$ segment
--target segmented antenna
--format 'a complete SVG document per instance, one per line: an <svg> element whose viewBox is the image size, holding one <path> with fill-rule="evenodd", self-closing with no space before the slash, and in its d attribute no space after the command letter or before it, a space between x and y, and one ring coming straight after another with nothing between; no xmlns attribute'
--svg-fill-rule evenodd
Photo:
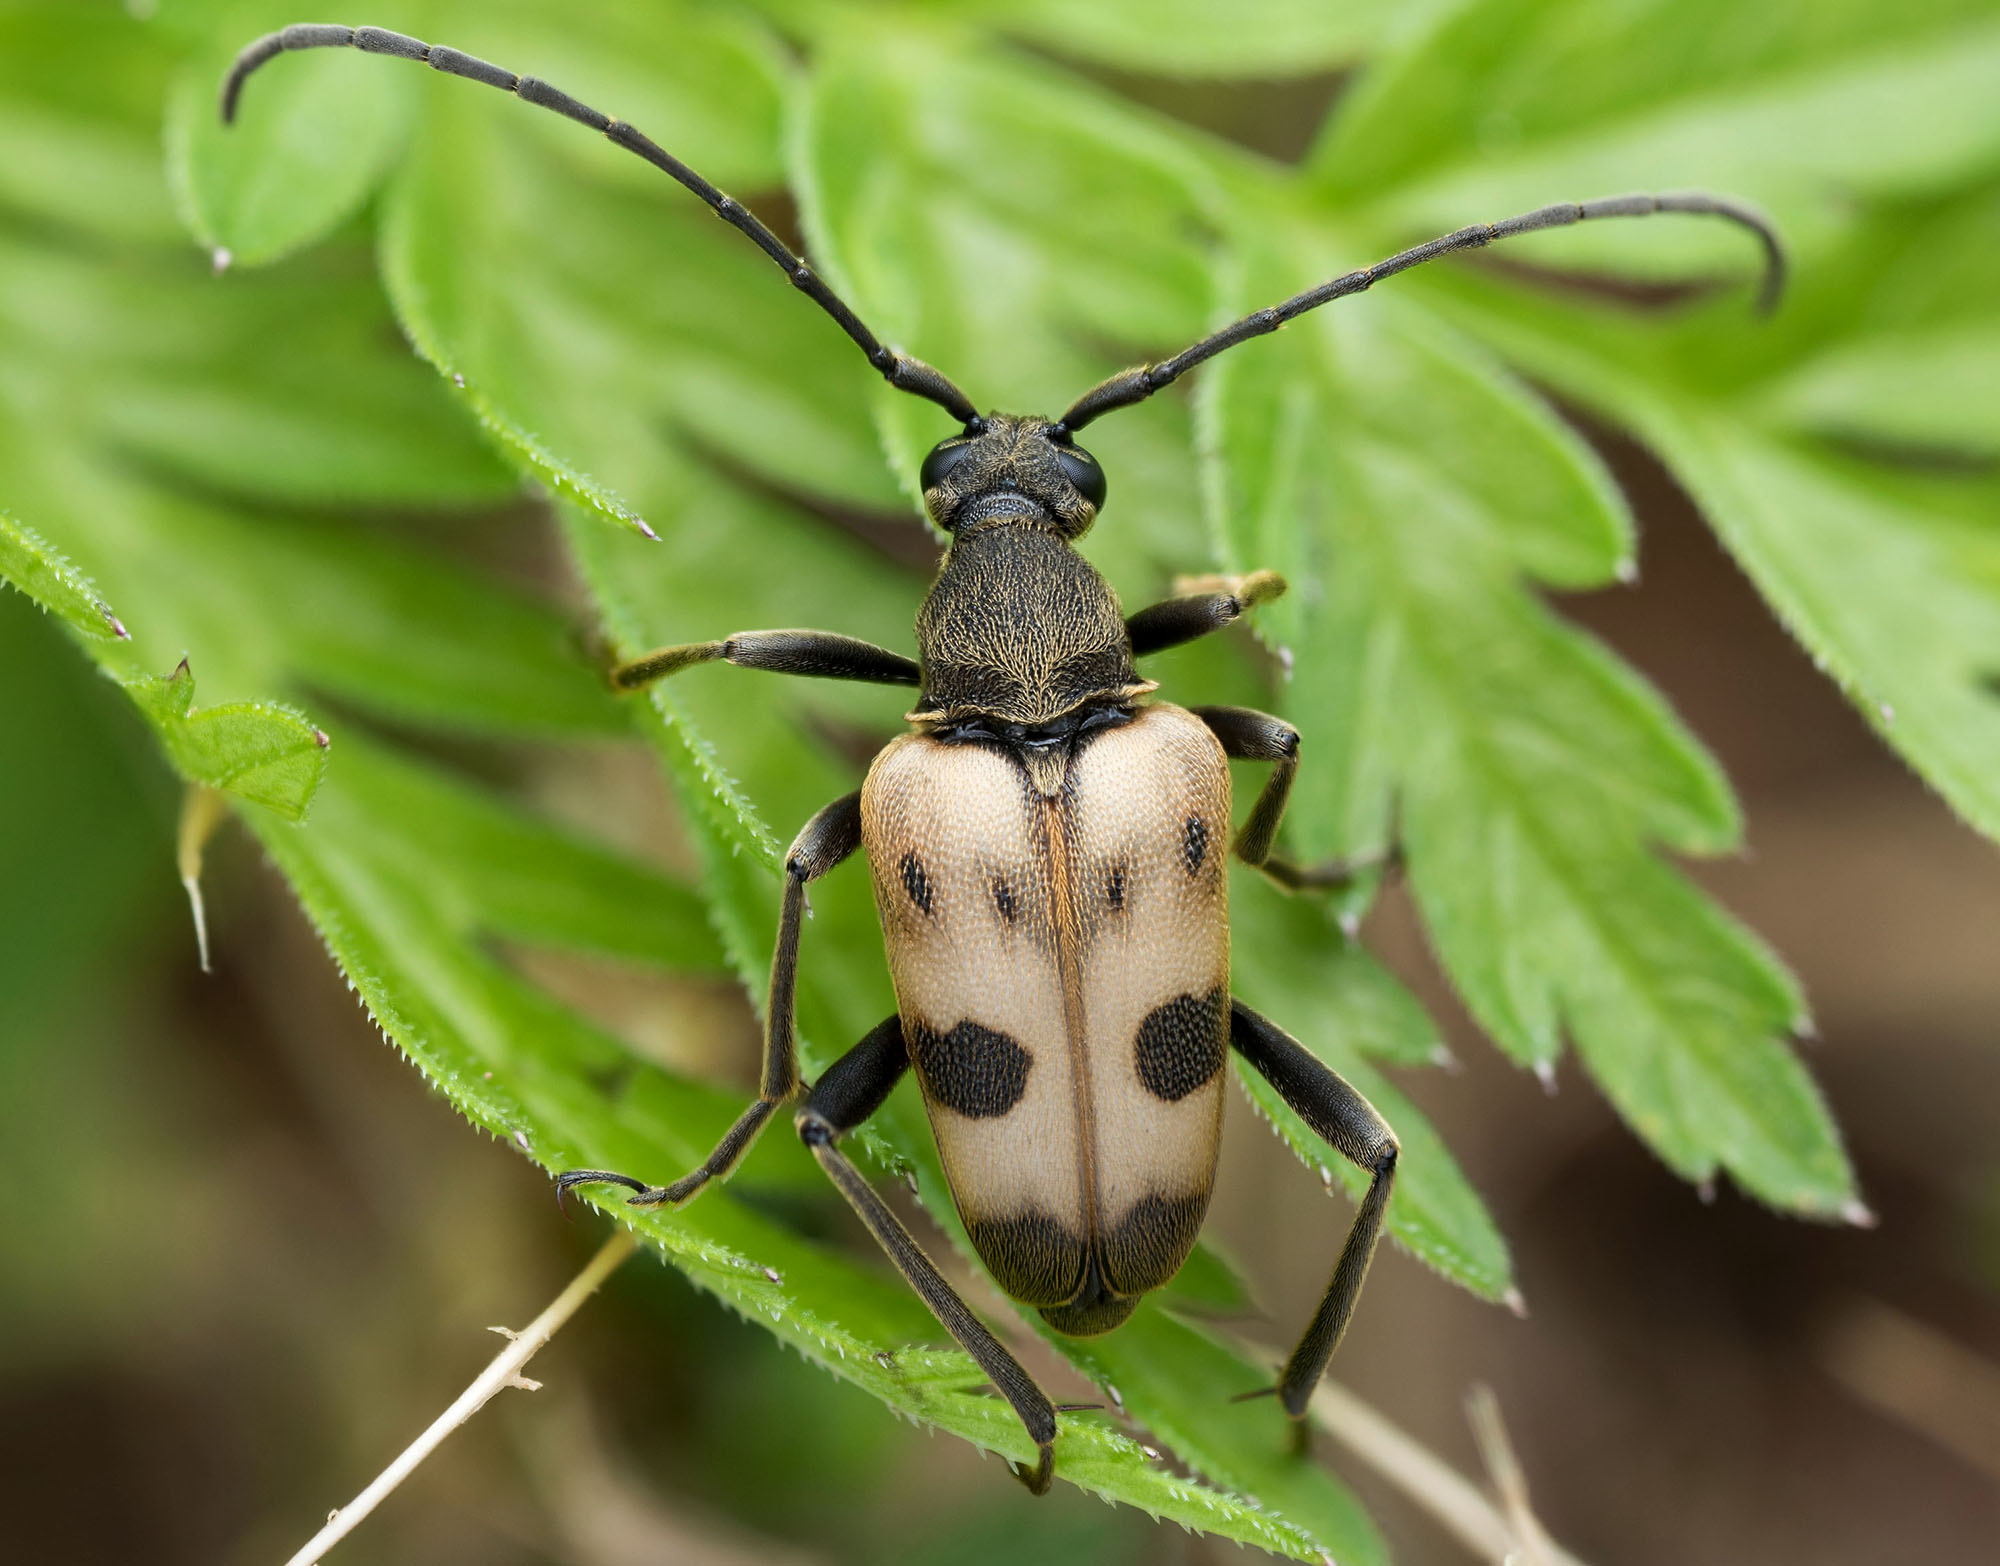
<svg viewBox="0 0 2000 1566"><path fill-rule="evenodd" d="M1071 434L1106 413L1143 401L1203 362L1240 343L1268 333L1320 305L1367 290L1380 280L1454 252L1479 248L1518 235L1603 218L1648 216L1664 212L1717 216L1751 230L1763 245L1765 269L1758 301L1759 311L1770 311L1782 290L1787 266L1782 248L1770 221L1745 204L1702 193L1658 195L1639 194L1547 206L1497 223L1473 225L1408 249L1374 265L1342 275L1275 306L1259 310L1202 339L1169 360L1122 371L1082 395L1062 417L1056 430Z"/></svg>
<svg viewBox="0 0 2000 1566"><path fill-rule="evenodd" d="M244 83L254 71L282 53L309 49L351 47L367 53L421 62L440 72L489 85L587 126L661 170L708 205L717 216L745 235L785 273L792 285L812 300L841 327L890 385L938 404L964 425L978 426L981 418L970 400L953 382L929 364L885 346L816 273L749 210L631 126L586 105L533 76L521 76L470 55L381 28L298 23L258 39L240 52L221 88L220 113L225 124L233 123Z"/></svg>

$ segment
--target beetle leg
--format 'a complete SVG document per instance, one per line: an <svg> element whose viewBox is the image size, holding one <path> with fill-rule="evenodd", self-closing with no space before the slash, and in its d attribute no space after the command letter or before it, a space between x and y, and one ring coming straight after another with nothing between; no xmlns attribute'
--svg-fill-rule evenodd
<svg viewBox="0 0 2000 1566"><path fill-rule="evenodd" d="M1276 763L1234 844L1234 852L1247 864L1266 869L1297 772L1300 737L1296 729L1282 720L1246 707L1218 706L1192 709L1215 735L1229 758Z"/></svg>
<svg viewBox="0 0 2000 1566"><path fill-rule="evenodd" d="M837 1146L838 1138L873 1115L910 1065L900 1020L892 1014L830 1068L811 1089L795 1120L797 1131L818 1162L926 1305L1011 1405L1040 1451L1035 1468L1012 1470L1033 1494L1045 1494L1053 1477L1056 1418L1053 1406L1021 1365L972 1312L869 1183Z"/></svg>
<svg viewBox="0 0 2000 1566"><path fill-rule="evenodd" d="M1126 624L1134 656L1143 656L1191 641L1227 626L1248 609L1281 596L1288 587L1282 575L1264 569L1239 578L1224 579L1219 590L1196 592L1164 600L1128 617Z"/></svg>
<svg viewBox="0 0 2000 1566"><path fill-rule="evenodd" d="M1335 858L1310 866L1300 866L1272 851L1297 772L1300 737L1296 729L1281 719L1248 708L1217 706L1192 709L1214 733L1228 756L1237 759L1276 763L1233 846L1237 856L1289 890L1328 889L1344 886L1363 870L1399 863L1399 851L1394 845Z"/></svg>
<svg viewBox="0 0 2000 1566"><path fill-rule="evenodd" d="M1299 865L1285 857L1273 855L1259 866L1268 879L1291 891L1334 890L1346 887L1359 875L1367 870L1382 868L1394 870L1402 864L1400 844L1391 844L1343 856L1334 856L1311 865Z"/></svg>
<svg viewBox="0 0 2000 1566"><path fill-rule="evenodd" d="M860 795L858 790L826 806L811 819L788 850L780 923L769 988L762 1076L758 1099L745 1111L701 1166L667 1186L650 1186L626 1176L598 1170L569 1170L557 1178L558 1194L582 1184L613 1183L634 1189L629 1205L648 1206L685 1203L711 1180L726 1177L753 1143L776 1109L795 1094L800 1084L796 1052L795 1002L797 963L807 884L835 868L860 844Z"/></svg>
<svg viewBox="0 0 2000 1566"><path fill-rule="evenodd" d="M920 684L920 667L915 661L870 643L835 633L810 630L772 630L735 633L726 639L659 649L611 668L608 678L616 690L635 690L696 663L722 659L738 666L792 675L905 685Z"/></svg>
<svg viewBox="0 0 2000 1566"><path fill-rule="evenodd" d="M1231 1041L1236 1050L1324 1140L1343 1156L1372 1175L1320 1304L1285 1366L1276 1389L1287 1414L1295 1420L1303 1418L1310 1397L1347 1327L1377 1242L1392 1189L1399 1150L1394 1132L1364 1097L1284 1031L1234 998L1231 1013Z"/></svg>

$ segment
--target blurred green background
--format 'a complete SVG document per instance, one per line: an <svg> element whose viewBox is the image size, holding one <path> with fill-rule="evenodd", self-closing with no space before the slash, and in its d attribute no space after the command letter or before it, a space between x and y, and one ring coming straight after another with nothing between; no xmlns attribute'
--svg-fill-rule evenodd
<svg viewBox="0 0 2000 1566"><path fill-rule="evenodd" d="M394 5L373 16L546 76L632 118L813 247L876 323L989 398L1052 407L1106 370L1408 237L1550 199L1700 182L1764 202L1797 248L1798 288L1770 325L1746 316L1747 246L1696 224L1607 225L1449 271L1147 411L1102 426L1113 500L1091 554L1135 603L1189 570L1281 564L1301 587L1263 633L1161 662L1173 697L1281 702L1325 761L1300 787L1299 847L1364 846L1399 788L1418 825L1411 883L1356 894L1378 970L1317 913L1240 886L1242 982L1388 1103L1413 1152L1399 1239L1379 1263L1336 1375L1464 1471L1478 1471L1460 1404L1471 1381L1494 1383L1550 1531L1586 1561L1985 1561L1999 1532L2000 860L1965 821L2000 823L2000 315L2000 14L1989 5L1351 5L541 6ZM591 648L815 620L903 646L931 550L900 489L936 422L894 403L746 245L574 128L385 60L280 60L251 87L262 119L231 144L207 120L220 64L288 10L268 4L9 4L0 5L0 507L86 570L134 635L119 643L0 593L0 1336L0 1523L10 1558L56 1561L280 1560L401 1446L586 1259L602 1221L559 1218L528 1161L674 1164L754 1078L755 1021L732 978L765 962L770 885L758 862L894 728L896 693L776 692L756 675L703 670L632 722L597 690ZM1061 1487L1034 1505L966 1443L905 1425L649 1259L629 1265L542 1359L345 1547L357 1559L439 1562L1222 1560L1237 1550ZM1736 1192L1826 1211L1846 1188L1842 1151L1805 1090L1729 1117L1712 1082L1649 1101L1608 1045L1632 1030L1530 908L1454 909L1448 890L1480 881L1501 784L1429 751L1443 707L1417 698L1373 714L1340 680L1385 633L1355 587L1464 625L1479 703L1552 778L1603 777L1552 806L1638 929L1713 932L1703 904L1654 878L1654 849L1734 853L1683 869L1790 964L1817 1024L1804 1053L1881 1225L1868 1233L1781 1217ZM1346 1209L1235 1101L1212 1232L1254 1289L1249 1338L1286 1341L1321 1287ZM306 827L285 823L321 763L284 713L245 716L279 750L206 865L217 972L200 975L173 861L180 783L215 759L198 729L133 705L186 652L203 704L289 701L335 738ZM777 1137L688 1233L752 1256L782 1234L834 1313L925 1336L866 1290L881 1265ZM886 1004L865 890L850 873L809 931L806 1028L821 1063ZM1785 975L1729 929L1675 949L1729 995L1673 1037L1785 1062ZM1320 1452L1366 1506L1351 1558L1466 1559L1420 1508L1322 1438ZM1653 684L1735 784L1735 807L1673 719L1575 682L1585 630ZM934 1181L904 1095L869 1157ZM1517 513L1456 469L1464 454L1519 457ZM1489 950L1538 961L1549 1010L1479 973ZM1551 1098L1523 1066L1560 1050L1558 1020L1581 1036ZM1319 432L1301 455L1265 448L1274 407ZM1333 1529L1344 1490L1280 1499ZM1226 1424L1163 1388L1149 1417ZM1512 1280L1529 1299L1525 1322L1480 1301ZM386 1049L378 1022L479 1124ZM667 536L657 547L616 530L630 508ZM1256 1494L1272 1458L1218 1478ZM712 1289L727 1263L679 1256Z"/></svg>

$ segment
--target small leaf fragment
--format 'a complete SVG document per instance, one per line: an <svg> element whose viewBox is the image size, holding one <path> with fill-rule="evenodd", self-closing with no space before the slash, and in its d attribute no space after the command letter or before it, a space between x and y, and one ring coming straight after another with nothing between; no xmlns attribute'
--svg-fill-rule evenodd
<svg viewBox="0 0 2000 1566"><path fill-rule="evenodd" d="M34 530L0 509L0 577L90 640L101 642L129 639L128 631L84 575Z"/></svg>
<svg viewBox="0 0 2000 1566"><path fill-rule="evenodd" d="M328 737L295 709L272 702L236 702L195 710L195 678L185 658L168 676L144 676L125 682L125 689L156 728L175 766L187 779L265 806L292 821L303 820L326 768Z"/></svg>

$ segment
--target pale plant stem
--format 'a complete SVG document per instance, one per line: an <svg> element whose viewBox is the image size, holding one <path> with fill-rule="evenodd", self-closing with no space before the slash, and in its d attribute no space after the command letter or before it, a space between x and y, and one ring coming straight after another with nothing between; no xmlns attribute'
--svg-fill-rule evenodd
<svg viewBox="0 0 2000 1566"><path fill-rule="evenodd" d="M1814 1344L1819 1363L1848 1393L1880 1414L1899 1420L1996 1480L2000 1480L2000 1365L1933 1327L1875 1299L1859 1298L1840 1301L1822 1324Z"/></svg>
<svg viewBox="0 0 2000 1566"><path fill-rule="evenodd" d="M204 901L200 881L206 846L227 816L227 801L222 793L204 784L190 782L185 791L177 835L177 868L189 901L196 936L201 972L211 973L210 949Z"/></svg>
<svg viewBox="0 0 2000 1566"><path fill-rule="evenodd" d="M1490 1477L1519 1546L1522 1566L1552 1566L1552 1543L1530 1504L1525 1474L1508 1437L1496 1396L1489 1385L1478 1383L1467 1396L1467 1415Z"/></svg>
<svg viewBox="0 0 2000 1566"><path fill-rule="evenodd" d="M331 1515L323 1528L287 1562L287 1566L312 1566L371 1512L449 1436L500 1391L510 1386L533 1390L539 1385L520 1376L521 1370L636 1247L636 1236L621 1226L577 1276L529 1326L517 1333L495 1328L510 1337L508 1346L465 1391L408 1447L351 1502Z"/></svg>
<svg viewBox="0 0 2000 1566"><path fill-rule="evenodd" d="M1312 1397L1311 1412L1317 1423L1354 1455L1398 1488L1476 1555L1497 1565L1511 1560L1544 1560L1551 1566L1584 1566L1579 1560L1541 1534L1540 1539L1521 1539L1505 1514L1473 1483L1353 1393L1331 1382L1322 1382ZM1529 1554L1539 1543L1540 1557Z"/></svg>

